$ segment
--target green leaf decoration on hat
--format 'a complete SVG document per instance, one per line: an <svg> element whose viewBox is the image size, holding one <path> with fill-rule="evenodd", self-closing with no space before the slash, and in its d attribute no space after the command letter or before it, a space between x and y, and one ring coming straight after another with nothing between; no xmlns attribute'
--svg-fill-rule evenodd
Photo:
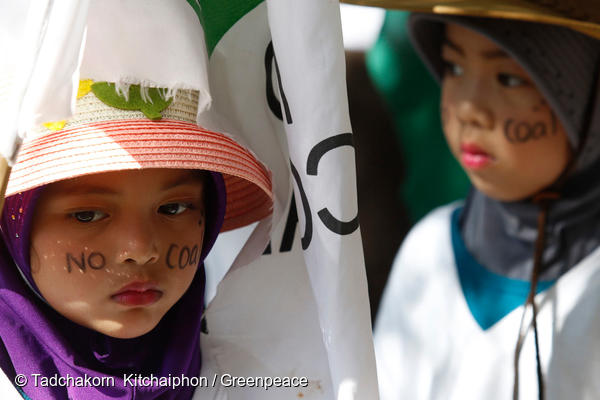
<svg viewBox="0 0 600 400"><path fill-rule="evenodd" d="M104 82L97 82L92 84L91 88L96 97L104 103L113 107L126 110L139 110L148 118L152 120L160 120L162 116L161 112L171 104L172 98L167 100L158 88L150 88L144 89L148 93L144 96L142 96L140 85L130 85L127 98L118 93L114 83ZM145 97L150 100L148 102L143 98Z"/></svg>

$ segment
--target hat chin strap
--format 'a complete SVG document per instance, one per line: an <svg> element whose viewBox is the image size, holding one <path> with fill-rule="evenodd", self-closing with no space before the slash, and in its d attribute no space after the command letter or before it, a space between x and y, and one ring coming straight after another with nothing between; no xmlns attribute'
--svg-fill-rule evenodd
<svg viewBox="0 0 600 400"><path fill-rule="evenodd" d="M524 322L528 304L531 305L533 314L532 323L534 332L538 386L538 399L545 400L543 375L541 367L537 323L537 307L535 301L535 296L542 265L542 258L545 245L545 235L548 212L550 206L552 202L560 198L560 193L552 191L542 191L533 197L532 202L540 206L540 211L538 215L537 234L535 245L533 269L531 274L530 285L528 296L525 302L519 329L519 334L515 350L514 359L514 376L513 399L518 400L519 396L519 363L520 353L528 330L524 328Z"/></svg>
<svg viewBox="0 0 600 400"><path fill-rule="evenodd" d="M530 286L528 296L524 304L519 329L519 334L514 355L514 375L513 400L519 400L519 360L521 351L528 329L524 328L527 309L530 304L532 311L532 322L534 334L534 339L536 355L536 364L538 384L538 400L544 400L545 396L543 374L541 366L537 324L537 306L535 302L535 295L540 274L542 270L543 257L546 241L546 228L549 210L553 202L561 198L561 192L567 177L570 175L574 168L580 152L586 140L583 138L580 143L578 150L568 163L563 172L554 184L532 196L531 201L533 203L539 205L540 209L537 220L537 233L534 250L533 262L533 266L530 279Z"/></svg>

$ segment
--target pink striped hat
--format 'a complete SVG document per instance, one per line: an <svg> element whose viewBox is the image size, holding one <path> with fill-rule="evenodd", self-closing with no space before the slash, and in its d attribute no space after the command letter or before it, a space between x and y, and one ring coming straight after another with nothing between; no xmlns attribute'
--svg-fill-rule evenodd
<svg viewBox="0 0 600 400"><path fill-rule="evenodd" d="M234 229L262 219L272 213L271 173L253 154L225 134L207 130L195 124L198 105L198 92L193 90L179 90L170 99L166 90L142 88L136 85L125 87L126 96L111 83L86 81L80 82L75 115L68 120L44 124L25 141L10 175L6 195L15 194L57 181L94 173L131 169L156 168L197 169L222 173L225 182L227 197L225 218L222 231Z"/></svg>

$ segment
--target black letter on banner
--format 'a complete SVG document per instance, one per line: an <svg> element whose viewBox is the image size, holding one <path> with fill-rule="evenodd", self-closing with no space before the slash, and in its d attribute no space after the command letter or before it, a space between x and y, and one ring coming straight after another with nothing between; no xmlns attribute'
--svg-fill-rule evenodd
<svg viewBox="0 0 600 400"><path fill-rule="evenodd" d="M291 161L290 160L291 170L292 174L297 184L300 195L305 215L305 231L304 235L301 239L302 246L303 250L308 248L312 239L312 223L310 206L302 185L299 174Z"/></svg>
<svg viewBox="0 0 600 400"><path fill-rule="evenodd" d="M323 155L332 150L344 146L349 146L354 147L351 133L343 133L326 139L315 145L309 154L307 161L307 174L316 176L318 171L318 165ZM324 225L333 232L342 235L346 235L355 231L359 225L358 215L349 222L340 221L333 216L326 207L317 213Z"/></svg>
<svg viewBox="0 0 600 400"><path fill-rule="evenodd" d="M271 254L272 250L271 252L271 243L270 240L267 246L262 255L267 255Z"/></svg>
<svg viewBox="0 0 600 400"><path fill-rule="evenodd" d="M298 218L295 200L295 196L292 196L290 206L282 240L280 247L279 252L286 252L291 251L293 244L294 237L295 233L295 229L298 222Z"/></svg>
<svg viewBox="0 0 600 400"><path fill-rule="evenodd" d="M296 228L298 221L297 209L296 207L295 198L292 194L291 199L290 206L287 217L282 239L281 244L279 250L280 253L287 252L291 251L293 244ZM269 255L272 251L271 246L271 242L269 242L266 248L262 255Z"/></svg>
<svg viewBox="0 0 600 400"><path fill-rule="evenodd" d="M283 88L276 58L275 56L272 42L270 42L266 49L264 63L265 61L266 81L266 96L269 107L273 113L278 119L283 120L281 109L281 105L275 95L272 80L272 65L274 64L281 98L286 116L286 122L289 124L293 123L289 107Z"/></svg>

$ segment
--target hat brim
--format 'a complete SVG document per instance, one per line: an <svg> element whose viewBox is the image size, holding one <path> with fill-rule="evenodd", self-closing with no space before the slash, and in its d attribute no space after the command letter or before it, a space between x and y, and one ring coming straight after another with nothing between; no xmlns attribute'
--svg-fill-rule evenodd
<svg viewBox="0 0 600 400"><path fill-rule="evenodd" d="M164 119L158 122L146 119L129 119L84 124L73 128L50 133L24 143L16 163L12 170L6 196L61 180L97 173L120 170L154 168L194 169L218 172L223 175L227 194L226 212L222 231L234 229L262 219L272 212L272 195L270 173L252 154L232 139L222 134L205 130L192 122Z"/></svg>
<svg viewBox="0 0 600 400"><path fill-rule="evenodd" d="M600 23L591 22L583 20L584 15L579 16L575 11L572 15L567 15L558 10L553 10L547 7L520 0L511 0L500 2L496 0L439 0L435 1L425 0L341 0L345 3L360 5L427 13L466 16L512 19L525 21L552 24L570 28L600 40Z"/></svg>

